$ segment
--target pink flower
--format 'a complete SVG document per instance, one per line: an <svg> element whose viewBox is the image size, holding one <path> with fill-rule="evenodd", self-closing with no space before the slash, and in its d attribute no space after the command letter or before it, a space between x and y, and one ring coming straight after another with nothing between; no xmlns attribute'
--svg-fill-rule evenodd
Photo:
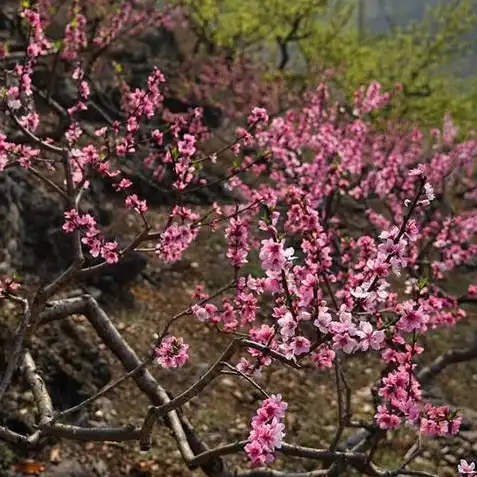
<svg viewBox="0 0 477 477"><path fill-rule="evenodd" d="M424 205L429 205L435 198L435 193L433 188L431 184L429 183L425 183L424 186L424 191L426 198L420 201L419 200L419 204Z"/></svg>
<svg viewBox="0 0 477 477"><path fill-rule="evenodd" d="M143 215L148 210L147 203L145 200L139 200L138 196L135 194L133 194L128 196L125 200L125 204L127 208L133 209L137 214ZM122 180L126 180L128 179L124 179Z"/></svg>
<svg viewBox="0 0 477 477"><path fill-rule="evenodd" d="M101 240L98 237L94 236L86 236L81 239L82 243L83 243L89 247L89 251L92 256L96 258L97 257L98 257L101 252L102 244Z"/></svg>
<svg viewBox="0 0 477 477"><path fill-rule="evenodd" d="M310 349L311 345L310 341L305 337L301 336L296 336L298 337L293 338L290 343L289 346L289 350L292 351L295 356L297 356L308 353Z"/></svg>
<svg viewBox="0 0 477 477"><path fill-rule="evenodd" d="M420 432L421 432L425 435L432 437L439 436L441 433L441 428L438 422L431 419L425 418L424 417L421 421L420 426ZM444 433L444 435L447 434L447 429Z"/></svg>
<svg viewBox="0 0 477 477"><path fill-rule="evenodd" d="M319 313L317 319L315 319L314 324L322 333L327 334L329 331L329 327L332 321L332 317L330 313L328 313L328 308L326 307L319 307Z"/></svg>
<svg viewBox="0 0 477 477"><path fill-rule="evenodd" d="M378 406L378 412L375 416L376 421L379 427L386 430L399 428L401 421L399 417L391 413L383 406Z"/></svg>
<svg viewBox="0 0 477 477"><path fill-rule="evenodd" d="M154 349L155 358L158 363L165 368L175 368L184 366L188 359L188 345L184 343L182 338L177 338L173 336L168 336L161 341L160 346Z"/></svg>
<svg viewBox="0 0 477 477"><path fill-rule="evenodd" d="M104 127L100 128L96 130L95 131L95 135L99 136L103 136L105 135L107 131L107 127Z"/></svg>
<svg viewBox="0 0 477 477"><path fill-rule="evenodd" d="M280 318L277 322L280 327L280 333L283 338L287 339L291 338L294 334L297 326L297 324L290 312L286 312L282 318Z"/></svg>
<svg viewBox="0 0 477 477"><path fill-rule="evenodd" d="M312 360L318 368L322 369L331 368L336 354L328 345L321 345L311 356Z"/></svg>
<svg viewBox="0 0 477 477"><path fill-rule="evenodd" d="M241 372L248 375L248 374L252 374L254 371L254 366L250 361L243 357L241 357L236 367L236 369Z"/></svg>
<svg viewBox="0 0 477 477"><path fill-rule="evenodd" d="M229 225L225 231L225 236L228 242L227 258L228 258L234 267L243 267L248 261L247 256L250 249L249 238L248 222L244 219L240 217L237 218L231 217Z"/></svg>
<svg viewBox="0 0 477 477"><path fill-rule="evenodd" d="M284 425L281 421L287 408L287 404L282 399L281 395L273 395L263 401L261 406L257 411L256 415L252 418L251 429L245 450L251 461L252 465L262 465L274 462L274 453L276 449L281 447L284 435Z"/></svg>
<svg viewBox="0 0 477 477"><path fill-rule="evenodd" d="M252 328L249 332L250 337L255 341L259 343L265 344L269 343L273 339L274 333L274 328L268 325L264 324L259 328Z"/></svg>
<svg viewBox="0 0 477 477"><path fill-rule="evenodd" d="M128 132L133 133L137 132L139 125L136 117L134 116L132 116L128 118L126 128Z"/></svg>
<svg viewBox="0 0 477 477"><path fill-rule="evenodd" d="M340 334L336 334L333 338L333 345L335 349L342 349L345 353L350 354L356 350L358 346L358 342L354 339L347 333Z"/></svg>
<svg viewBox="0 0 477 477"><path fill-rule="evenodd" d="M420 305L417 309L412 302L406 302L403 306L403 314L397 324L398 328L402 330L407 332L411 332L415 330L420 331L425 330L428 318L423 309Z"/></svg>
<svg viewBox="0 0 477 477"><path fill-rule="evenodd" d="M382 108L390 101L391 95L388 93L381 94L382 87L380 83L374 81L368 86L367 90L363 87L359 90L355 96L355 103L357 107L357 112L361 111L365 113Z"/></svg>
<svg viewBox="0 0 477 477"><path fill-rule="evenodd" d="M251 112L251 114L247 117L247 121L249 125L255 125L262 122L267 123L269 119L267 112L264 108L254 107Z"/></svg>
<svg viewBox="0 0 477 477"><path fill-rule="evenodd" d="M358 299L364 299L368 297L370 293L369 291L368 293L368 289L370 285L369 283L362 283L364 284L358 286L354 289L351 290L351 295Z"/></svg>
<svg viewBox="0 0 477 477"><path fill-rule="evenodd" d="M268 455L267 451L261 443L257 439L249 442L245 445L244 449L248 456L253 466L263 466L270 462L270 459Z"/></svg>
<svg viewBox="0 0 477 477"><path fill-rule="evenodd" d="M74 232L79 226L79 221L78 223L79 215L76 210L72 209L70 210L65 212L64 215L66 220L64 225L62 227L65 232L70 233Z"/></svg>
<svg viewBox="0 0 477 477"><path fill-rule="evenodd" d="M174 262L180 259L183 253L189 246L197 235L200 228L191 229L190 225L183 225L171 224L162 235L159 243L156 248L157 252L165 262Z"/></svg>
<svg viewBox="0 0 477 477"><path fill-rule="evenodd" d="M189 157L191 156L195 153L196 149L195 145L196 139L195 137L189 134L185 134L182 141L178 141L178 147L179 153L185 156Z"/></svg>
<svg viewBox="0 0 477 477"><path fill-rule="evenodd" d="M201 322L205 322L210 320L213 315L217 310L216 306L212 304L206 304L205 306L193 305L191 309L194 314L199 321Z"/></svg>
<svg viewBox="0 0 477 477"><path fill-rule="evenodd" d="M364 351L366 351L370 348L377 350L382 349L385 339L385 333L380 330L374 330L371 324L368 322L361 321L359 324L359 330L355 333L361 340L359 344L360 348Z"/></svg>
<svg viewBox="0 0 477 477"><path fill-rule="evenodd" d="M420 164L418 167L410 170L409 173L410 176L422 176L424 173L423 166Z"/></svg>
<svg viewBox="0 0 477 477"><path fill-rule="evenodd" d="M283 418L288 407L288 405L282 398L281 393L276 395L272 395L268 398L263 401L261 406L256 415L251 421L256 425L265 423L274 418L281 419Z"/></svg>
<svg viewBox="0 0 477 477"><path fill-rule="evenodd" d="M162 145L164 140L164 135L161 131L156 129L157 130L153 130L151 134L152 136L155 140L157 145Z"/></svg>
<svg viewBox="0 0 477 477"><path fill-rule="evenodd" d="M475 468L476 467L475 462L468 463L465 459L461 459L459 464L458 467L458 472L466 477L472 477L476 475Z"/></svg>
<svg viewBox="0 0 477 477"><path fill-rule="evenodd" d="M12 278L7 276L1 277L0 275L0 297L4 296L7 294L11 294L15 292L20 286L21 285Z"/></svg>
<svg viewBox="0 0 477 477"><path fill-rule="evenodd" d="M410 219L407 224L406 229L406 231L407 235L412 242L415 242L418 238L419 234L419 230L417 225L415 219Z"/></svg>
<svg viewBox="0 0 477 477"><path fill-rule="evenodd" d="M115 242L108 242L104 244L101 248L101 255L107 263L112 264L118 262L119 258L119 248L118 243L114 241Z"/></svg>
<svg viewBox="0 0 477 477"><path fill-rule="evenodd" d="M128 179L126 178L122 178L119 183L115 184L114 187L117 191L124 190L131 187L132 186L132 182Z"/></svg>
<svg viewBox="0 0 477 477"><path fill-rule="evenodd" d="M279 241L277 242L272 239L268 239L266 240L262 240L262 247L260 251L259 257L262 263L263 269L267 271L280 272L285 266L287 262L293 259L294 248L290 248L284 249L284 240Z"/></svg>
<svg viewBox="0 0 477 477"><path fill-rule="evenodd" d="M90 91L89 84L85 81L81 81L80 86L81 97L86 100L90 95Z"/></svg>

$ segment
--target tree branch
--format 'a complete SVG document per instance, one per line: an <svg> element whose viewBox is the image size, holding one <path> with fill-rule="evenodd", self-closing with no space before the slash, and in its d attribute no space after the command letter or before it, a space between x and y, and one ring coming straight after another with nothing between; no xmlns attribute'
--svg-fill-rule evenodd
<svg viewBox="0 0 477 477"><path fill-rule="evenodd" d="M57 423L44 431L46 434L61 438L85 441L114 441L119 442L137 440L139 436L140 429L139 429L132 425L121 427L109 427L91 428L68 425Z"/></svg>
<svg viewBox="0 0 477 477"><path fill-rule="evenodd" d="M128 372L140 366L141 362L135 353L120 334L112 322L93 297L85 295L84 299L86 303L84 313L104 343L120 361ZM147 369L143 369L132 377L139 388L149 399L154 406L166 405L171 401L166 391L157 382ZM180 452L186 464L190 465L195 456L190 446L179 416L175 410L170 410L165 417L165 422L172 431ZM217 457L201 466L208 477L231 477L230 473L222 460Z"/></svg>
<svg viewBox="0 0 477 477"><path fill-rule="evenodd" d="M291 472L274 470L272 469L260 468L246 471L239 472L235 475L238 477L319 477L328 475L328 470L315 470L307 472Z"/></svg>
<svg viewBox="0 0 477 477"><path fill-rule="evenodd" d="M450 350L438 357L429 365L420 370L417 374L417 378L422 386L428 383L444 370L444 369L450 365L468 361L477 358L477 337L475 337L473 342L468 348Z"/></svg>
<svg viewBox="0 0 477 477"><path fill-rule="evenodd" d="M14 432L7 428L2 426L0 426L0 439L17 445L26 444L27 442L27 437L18 433Z"/></svg>
<svg viewBox="0 0 477 477"><path fill-rule="evenodd" d="M40 418L39 425L41 426L51 420L54 414L54 411L51 399L44 382L40 375L38 374L35 363L29 351L25 350L22 357L22 365L26 380L32 390L35 401L39 412Z"/></svg>

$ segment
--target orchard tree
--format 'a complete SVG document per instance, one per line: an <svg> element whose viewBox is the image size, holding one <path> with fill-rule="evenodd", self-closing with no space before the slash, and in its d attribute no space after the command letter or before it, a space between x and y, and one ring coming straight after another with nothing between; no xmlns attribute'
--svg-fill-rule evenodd
<svg viewBox="0 0 477 477"><path fill-rule="evenodd" d="M37 429L28 436L0 426L0 438L16 446L39 447L50 437L87 441L138 441L141 449L149 450L158 419L164 419L186 465L211 477L305 477L347 475L353 469L360 474L377 477L437 475L414 466L427 438L459 434L462 417L451 406L430 404L423 396L423 388L451 364L477 357L477 341L466 348L450 349L426 367L418 366L418 357L426 352L423 339L443 327L456 327L467 317L462 305L476 300L477 287L471 284L464 294L452 295L442 285L443 278L476 255L477 185L473 178L477 142L471 135L460 142L450 116L429 135L388 119L376 129L375 117L394 97L375 81L356 90L352 109L343 107L324 82L308 90L303 104L271 119L264 107L252 106L227 149L235 156L235 163L218 180L234 193L235 205L215 204L205 213L183 204L189 192L214 185L202 174L207 163L221 162L224 149L210 155L201 153L200 143L209 136L199 108L175 116L164 110L165 76L154 66L141 89L120 84L122 118L92 130L83 114L95 105L90 84L109 71L94 64L106 59L109 46L122 43L126 32L158 23L172 25L174 12L154 10L148 2L124 2L91 24L97 10L88 2L71 2L62 38L49 38L46 30L55 12L55 3L24 4L18 14L25 43L22 51L4 52L0 173L19 167L34 175L62 201L64 212L63 232L71 239L71 265L50 281L34 287L12 276L1 277L1 297L21 310L11 349L0 383L0 403L16 374L20 373L31 388L37 408ZM134 351L92 295L68 296L74 285L125 259L134 250L148 251L166 263L177 262L196 242L200 231L224 235L233 280L214 291L200 283L189 306L150 331L156 340L151 348ZM125 374L73 408L54 409L50 395L32 356L32 340L39 329L75 314L84 315L106 347L123 365ZM264 385L260 375L272 366L322 373L336 389L337 419L333 436L325 447L316 448L297 442L286 428L287 396L282 393L283 379ZM263 398L241 439L210 449L188 420L184 406L193 398L198 399L224 375L232 376L257 390ZM189 346L177 332L177 323L192 319L226 338L229 343L192 385L173 396L154 377L149 368L154 365L177 371L189 362ZM151 402L140 426L92 427L69 424L68 416L122 385L131 379ZM132 240L123 248L107 237L95 217L84 210L84 192L97 177L109 181L138 225ZM175 197L164 226L153 222L146 199L131 192L133 183L119 168L120 160L140 158L162 187L170 187ZM369 419L357 419L347 375L347 364L371 353L380 359L381 379L368 385L374 408ZM377 446L404 426L416 437L414 446L393 468L384 468L374 459ZM59 71L71 79L77 97L72 105L62 106L35 82L35 73L46 68L53 76ZM310 459L313 471L281 472L272 468L276 456ZM48 111L37 106L42 101L63 120L54 140L42 132ZM231 469L226 456L242 452L248 456L250 469ZM473 475L474 463L460 462L459 473Z"/></svg>

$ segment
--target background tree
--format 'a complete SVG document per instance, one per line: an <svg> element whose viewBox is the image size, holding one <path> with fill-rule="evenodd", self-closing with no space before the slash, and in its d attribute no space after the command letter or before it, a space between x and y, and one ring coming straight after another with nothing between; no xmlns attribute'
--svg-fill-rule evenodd
<svg viewBox="0 0 477 477"><path fill-rule="evenodd" d="M246 54L258 64L267 66L268 78L281 75L288 81L287 85L299 89L314 82L317 76L328 68L339 72L335 79L336 87L348 97L361 85L379 77L386 88L392 88L398 81L403 87L403 96L394 106L394 115L413 121L418 119L432 126L437 126L444 113L449 112L458 123L467 126L475 124L474 110L471 106L475 91L472 78L465 79L454 69L456 61L468 53L477 18L475 0L458 0L439 3L428 8L422 19L401 24L388 15L388 32L377 34L356 24L357 2L304 0L293 2L278 0L268 2L224 0L209 0L202 2L191 0L181 0L179 3L183 8L196 36L196 53L202 48L209 54L221 54L230 59ZM406 8L400 1L400 8Z"/></svg>

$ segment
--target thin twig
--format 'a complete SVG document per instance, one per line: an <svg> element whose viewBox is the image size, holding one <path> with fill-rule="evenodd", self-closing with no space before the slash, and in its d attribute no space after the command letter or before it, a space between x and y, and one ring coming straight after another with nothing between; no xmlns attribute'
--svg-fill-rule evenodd
<svg viewBox="0 0 477 477"><path fill-rule="evenodd" d="M182 406L208 386L220 373L222 369L224 361L228 361L233 355L240 345L240 340L238 339L231 342L222 354L203 376L195 383L186 390L167 403L157 407L151 407L149 410L142 426L140 444L142 450L146 450L150 448L152 444L152 433L155 422L169 412Z"/></svg>
<svg viewBox="0 0 477 477"><path fill-rule="evenodd" d="M339 368L339 362L337 357L334 365L337 396L338 410L338 427L336 431L335 435L329 447L330 451L334 451L339 443L340 440L346 425L345 412L345 407L342 388L341 383L341 378Z"/></svg>
<svg viewBox="0 0 477 477"><path fill-rule="evenodd" d="M123 375L110 384L105 386L99 391L93 395L74 406L58 413L53 416L47 425L50 425L60 419L77 411L100 398L102 396L118 387L125 381L147 367L147 365L152 362L152 358L148 358L140 363L141 364L129 372Z"/></svg>
<svg viewBox="0 0 477 477"><path fill-rule="evenodd" d="M226 372L227 371L222 371L223 374L227 374L232 375L239 376L246 380L248 382L256 389L266 398L270 398L270 395L250 377L238 369L227 362L223 362L222 364L229 368L232 371Z"/></svg>
<svg viewBox="0 0 477 477"><path fill-rule="evenodd" d="M48 185L65 199L68 200L68 197L66 193L62 188L46 177L39 171L35 168L35 167L31 166L26 169L33 175Z"/></svg>

